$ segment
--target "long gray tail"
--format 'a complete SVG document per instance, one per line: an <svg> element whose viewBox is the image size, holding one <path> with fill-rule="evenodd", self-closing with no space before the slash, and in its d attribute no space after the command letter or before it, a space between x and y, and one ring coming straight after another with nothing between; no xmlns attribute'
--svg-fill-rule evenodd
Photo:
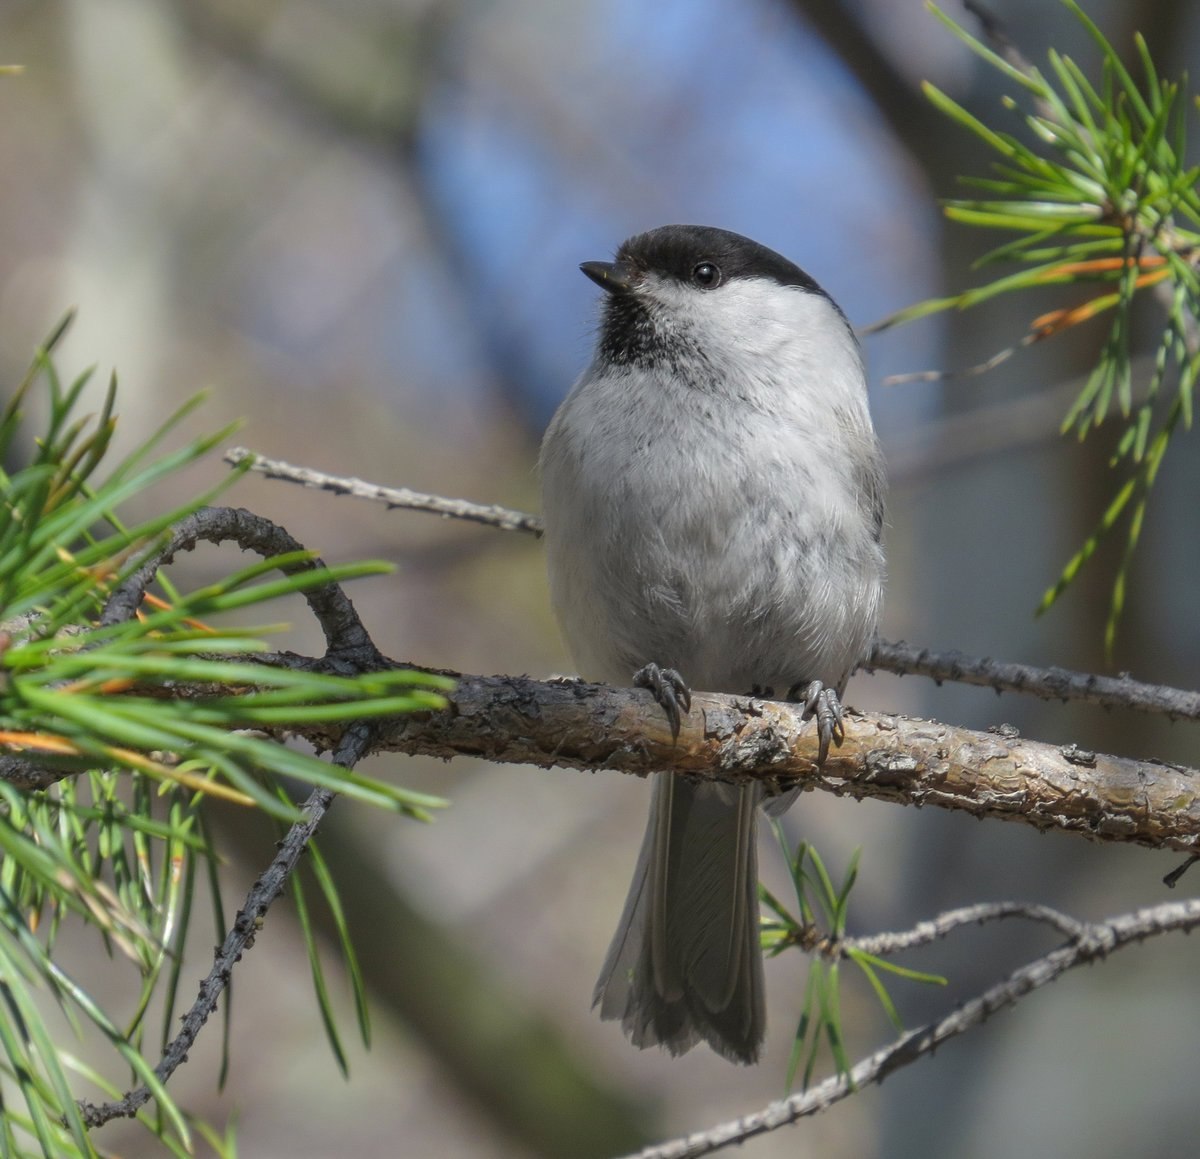
<svg viewBox="0 0 1200 1159"><path fill-rule="evenodd" d="M593 994L603 1019L618 1019L636 1047L662 1045L676 1056L702 1040L731 1062L756 1063L765 1028L764 988L757 901L756 813L761 791L756 785L735 786L692 782L664 773L655 774L649 821L625 907Z"/></svg>

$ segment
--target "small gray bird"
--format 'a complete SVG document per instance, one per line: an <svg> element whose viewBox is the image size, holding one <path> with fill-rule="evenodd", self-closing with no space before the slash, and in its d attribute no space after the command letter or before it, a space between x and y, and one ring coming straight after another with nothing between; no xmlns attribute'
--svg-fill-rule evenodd
<svg viewBox="0 0 1200 1159"><path fill-rule="evenodd" d="M674 224L637 235L621 245L614 262L585 262L580 269L606 292L594 359L558 410L545 435L540 459L549 578L553 604L568 648L583 678L650 688L676 730L690 706L689 687L738 694L782 695L801 700L818 725L821 757L841 735L840 694L875 635L885 572L881 547L885 469L869 414L860 348L843 313L814 280L784 257L745 237L715 228ZM633 1044L683 1053L702 1040L731 1061L755 1063L766 1029L757 898L756 818L761 787L699 783L656 773L650 816L625 908L594 992L603 1019L620 1019Z"/></svg>

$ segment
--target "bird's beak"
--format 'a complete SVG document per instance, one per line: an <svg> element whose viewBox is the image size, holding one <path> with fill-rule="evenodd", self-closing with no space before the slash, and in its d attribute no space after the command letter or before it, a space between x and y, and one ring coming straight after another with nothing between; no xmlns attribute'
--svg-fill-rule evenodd
<svg viewBox="0 0 1200 1159"><path fill-rule="evenodd" d="M583 273L608 293L617 294L627 293L633 289L635 282L635 270L625 262L588 261L581 264L580 268Z"/></svg>

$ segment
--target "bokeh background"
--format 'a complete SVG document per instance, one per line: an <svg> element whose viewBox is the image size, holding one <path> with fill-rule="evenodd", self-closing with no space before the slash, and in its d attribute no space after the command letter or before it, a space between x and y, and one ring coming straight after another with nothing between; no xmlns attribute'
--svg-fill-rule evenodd
<svg viewBox="0 0 1200 1159"><path fill-rule="evenodd" d="M120 374L122 437L129 447L199 389L211 392L191 430L244 418L240 441L266 454L379 482L536 509L535 451L545 423L588 357L596 289L575 271L579 260L607 257L625 235L674 220L716 224L749 234L801 262L862 325L926 296L968 286L985 241L941 221L936 202L986 162L967 135L935 116L918 91L927 77L974 110L1002 117L998 82L914 0L5 0L0 7L0 63L24 64L22 77L0 77L0 382L12 384L67 306L79 309L63 362ZM768 963L771 1027L765 1062L745 1071L698 1050L682 1059L636 1051L588 1010L592 983L620 909L643 823L647 787L631 778L387 757L373 771L451 797L454 807L425 827L340 803L323 831L370 986L375 1032L370 1052L355 1044L344 980L329 956L346 1021L352 1075L343 1082L325 1043L293 914L281 900L236 978L230 1082L216 1092L216 1027L173 1082L178 1099L219 1124L236 1116L244 1156L605 1156L753 1109L780 1093L805 972L801 961ZM1181 435L1158 484L1114 661L1100 646L1113 554L1105 551L1051 615L1033 617L1040 595L1095 522L1114 486L1105 436L1083 447L1057 439L1057 424L1104 336L1103 324L1022 354L987 376L922 386L881 386L889 373L971 364L1007 344L1060 297L1003 303L868 339L874 411L890 464L888 637L1008 659L1134 674L1191 688L1199 684L1194 437ZM1200 1028L1195 940L1163 940L1071 977L820 1118L747 1144L746 1156L1108 1156L1192 1154ZM392 657L474 672L570 672L551 619L536 541L246 478L231 498L282 523L327 559L389 558L399 570L352 591L378 644ZM1049 903L1090 919L1163 899L1172 857L937 813L808 797L788 817L792 832L814 838L835 871L864 847L851 924L857 932L896 929L960 903L1011 898ZM983 727L1005 721L1038 738L1197 764L1195 728L894 677L859 675L848 700ZM951 977L948 992L898 984L893 992L909 1026L943 1011L1054 943L1045 930L972 930L911 960ZM1139 28L1167 73L1179 74L1197 50L1197 7L1182 0L1089 0L1088 11L1124 51ZM1095 73L1096 53L1064 7L1049 0L993 0L1010 36L1037 61L1054 45ZM219 814L229 903L271 856L271 834L244 817ZM853 1057L891 1036L866 986L850 980L844 1002ZM145 1138L114 1124L97 1141L125 1154L147 1154ZM70 967L90 983L99 948L80 935ZM215 456L180 482L197 491L225 474ZM202 577L231 562L214 552L189 564ZM292 646L317 647L300 611ZM192 978L206 969L207 935L199 935ZM763 874L778 883L778 859L766 852Z"/></svg>

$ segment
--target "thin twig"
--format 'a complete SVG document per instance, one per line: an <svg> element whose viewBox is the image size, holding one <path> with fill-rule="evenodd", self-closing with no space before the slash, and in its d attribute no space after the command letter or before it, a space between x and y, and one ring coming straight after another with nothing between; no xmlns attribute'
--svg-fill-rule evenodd
<svg viewBox="0 0 1200 1159"><path fill-rule="evenodd" d="M1097 923L1081 924L1079 935L1067 944L1017 969L1002 981L938 1021L911 1032L859 1062L846 1075L833 1077L807 1091L772 1103L759 1112L641 1150L635 1159L696 1159L820 1112L866 1086L882 1082L889 1074L931 1053L942 1043L974 1027L1005 1006L1009 1006L1068 971L1150 937L1174 931L1188 931L1200 924L1200 898L1184 902L1166 903Z"/></svg>
<svg viewBox="0 0 1200 1159"><path fill-rule="evenodd" d="M889 956L928 944L944 938L961 926L1011 918L1019 918L1048 924L1070 938L1076 939L1086 935L1086 924L1044 905L1013 902L981 903L944 912L933 919L921 922L910 930L843 939L829 944L827 953L843 956L852 948L877 956Z"/></svg>
<svg viewBox="0 0 1200 1159"><path fill-rule="evenodd" d="M278 460L269 459L245 448L235 447L225 452L224 460L234 466L244 466L267 477L296 483L311 488L380 502L391 508L407 508L480 523L506 530L518 530L540 535L542 531L542 521L536 516L494 505L485 505L413 491L407 488L393 488L367 482L355 477L337 476Z"/></svg>
<svg viewBox="0 0 1200 1159"><path fill-rule="evenodd" d="M1112 708L1118 707L1176 718L1200 719L1200 693L1140 682L1123 673L1115 678L1052 667L1047 668L968 656L956 651L935 652L902 642L877 641L871 655L859 666L867 671L884 670L899 675L915 674L925 676L938 682L951 681L992 688L998 692L1011 691L1034 695L1048 700L1081 701Z"/></svg>
<svg viewBox="0 0 1200 1159"><path fill-rule="evenodd" d="M119 623L132 618L160 568L172 562L174 555L181 550L191 551L199 541L212 543L235 542L244 550L253 551L265 559L306 549L285 530L268 519L241 508L205 507L179 522L165 543L153 547L135 570L110 595L102 615L101 624ZM363 667L384 665L352 603L337 583L330 582L302 593L323 631L330 654L346 657L356 653ZM279 569L287 575L324 567L320 558Z"/></svg>
<svg viewBox="0 0 1200 1159"><path fill-rule="evenodd" d="M215 957L212 968L201 983L197 999L182 1019L182 1029L166 1048L155 1070L156 1076L165 1083L187 1056L206 1021L216 1009L218 1001L230 982L234 966L251 947L269 908L281 892L336 795L330 789L318 788L313 790L303 807L304 819L295 823L280 843L275 857L253 885ZM122 1099L98 1105L81 1101L80 1108L85 1123L90 1127L97 1127L115 1118L134 1116L151 1097L148 1087L141 1085L128 1092ZM356 722L347 731L331 760L349 770L370 748L370 728L362 722Z"/></svg>

